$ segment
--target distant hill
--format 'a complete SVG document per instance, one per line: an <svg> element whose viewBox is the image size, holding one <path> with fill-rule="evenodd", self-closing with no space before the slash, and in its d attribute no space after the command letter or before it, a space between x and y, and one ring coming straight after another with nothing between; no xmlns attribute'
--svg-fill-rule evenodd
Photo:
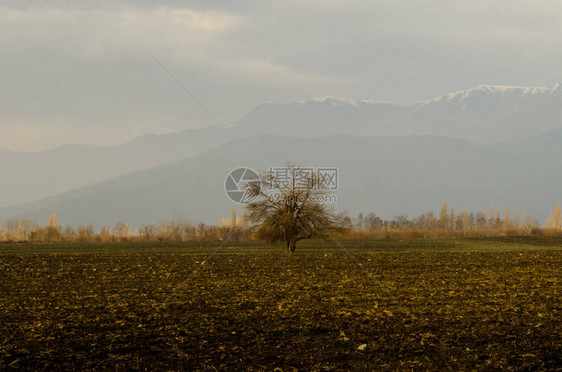
<svg viewBox="0 0 562 372"><path fill-rule="evenodd" d="M409 103L365 102L357 112L341 129L340 134L375 136L402 135L406 134L419 135L447 136L479 144L489 144L510 140L521 139L562 128L562 88L560 83L549 87L514 87L483 85L470 89L444 95L431 100ZM333 132L362 102L334 97L324 97L303 102L283 103L271 103L258 106L242 119L235 128L235 133L245 135L249 133L300 136L317 136Z"/></svg>
<svg viewBox="0 0 562 372"><path fill-rule="evenodd" d="M437 211L444 200L458 212L465 208L481 212L492 204L502 212L505 206L528 209L529 214L543 221L555 202L562 200L562 176L558 170L562 168L562 147L545 136L509 143L487 146L471 144L457 139L423 136L399 136L376 138L338 135L311 157L309 152L321 142L323 138L296 138L276 136L261 136L243 139L242 143L256 158L250 157L235 143L224 144L195 156L176 162L141 171L21 206L0 210L0 222L10 218L25 217L45 224L49 214L56 211L62 223L75 225L92 223L97 226L111 225L118 221L128 222L135 226L164 219L181 219L193 222L218 223L222 217L228 216L234 204L226 197L223 187L226 176L230 170L240 166L248 166L258 171L271 166L283 165L286 160L313 166L338 166L340 173L340 188L337 192L338 202L336 207L354 215L360 211L373 212L388 218L404 213L413 216L429 211Z"/></svg>
<svg viewBox="0 0 562 372"><path fill-rule="evenodd" d="M366 102L347 122L337 134L374 137L404 135L442 136L459 139L477 144L494 144L527 139L539 135L562 129L562 87L557 84L549 87L512 87L485 85L441 96L430 100L410 103ZM24 153L0 150L0 207L25 203L104 181L140 170L172 162L195 155L232 140L222 129L215 126L196 130L190 130L162 135L146 135L124 145L112 147L69 145L38 153ZM261 135L276 135L306 138L324 136L332 132L360 106L361 102L343 98L325 97L302 102L282 103L270 103L257 106L237 123L229 127L229 131L238 139Z"/></svg>
<svg viewBox="0 0 562 372"><path fill-rule="evenodd" d="M80 145L66 145L48 151L33 153L16 152L4 150L0 152L0 207L24 203L92 184L102 182L132 172L171 162L209 149L219 144L232 140L218 128L210 127L199 130L187 130L182 132L163 135L146 135L124 145L112 147L104 147Z"/></svg>

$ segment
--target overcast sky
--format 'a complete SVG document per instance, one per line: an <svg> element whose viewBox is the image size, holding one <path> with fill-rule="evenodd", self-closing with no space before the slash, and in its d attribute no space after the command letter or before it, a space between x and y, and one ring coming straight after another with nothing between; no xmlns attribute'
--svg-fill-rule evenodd
<svg viewBox="0 0 562 372"><path fill-rule="evenodd" d="M145 133L161 133L212 125L212 121L166 74L151 58L151 53L179 80L224 124L234 123L253 107L266 101L296 101L318 96L341 96L362 100L408 56L415 53L405 66L374 98L402 102L424 99L482 84L544 86L562 81L562 1L474 0L468 2L428 0L374 1L345 1L329 0L293 1L9 1L0 1L0 148L27 151L42 150L66 143L119 144Z"/></svg>

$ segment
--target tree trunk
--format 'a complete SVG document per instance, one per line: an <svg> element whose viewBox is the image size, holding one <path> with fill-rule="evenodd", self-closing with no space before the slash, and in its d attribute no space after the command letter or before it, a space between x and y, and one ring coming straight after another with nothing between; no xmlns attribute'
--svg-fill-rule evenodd
<svg viewBox="0 0 562 372"><path fill-rule="evenodd" d="M296 241L291 239L290 239L286 241L287 248L287 252L291 253L295 253L294 252L296 248Z"/></svg>

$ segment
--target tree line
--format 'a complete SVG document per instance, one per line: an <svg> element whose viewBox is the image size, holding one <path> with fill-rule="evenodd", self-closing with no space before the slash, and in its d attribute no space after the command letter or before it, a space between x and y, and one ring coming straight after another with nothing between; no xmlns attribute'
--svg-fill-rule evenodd
<svg viewBox="0 0 562 372"><path fill-rule="evenodd" d="M416 218L410 218L406 215L400 215L390 219L381 219L373 213L365 215L361 213L355 218L348 221L352 229L356 231L404 230L436 231L440 230L449 231L480 231L510 228L528 230L534 228L538 228L539 224L537 220L527 215L527 211L517 209L512 216L510 212L510 206L504 209L503 214L493 206L487 209L483 212L476 212L465 210L458 213L452 208L448 210L447 203L443 203L439 215L435 215L433 212L425 213Z"/></svg>
<svg viewBox="0 0 562 372"><path fill-rule="evenodd" d="M350 238L394 236L398 237L481 236L545 234L562 234L562 216L560 204L551 212L542 229L536 219L528 216L525 210L516 210L513 214L508 206L501 211L492 206L483 212L475 212L464 210L457 213L444 202L438 215L433 212L424 213L412 219L406 215L400 215L390 219L384 219L373 213L360 213L354 218L347 216L341 218L341 228L336 232L337 237ZM173 242L192 241L249 240L263 239L264 232L260 225L232 224L208 225L203 223L195 224L173 221L163 221L133 228L127 223L117 223L113 226L97 229L91 225L75 227L61 226L58 222L56 213L50 215L47 226L41 226L27 219L9 220L4 226L0 225L0 242L134 242L169 241Z"/></svg>
<svg viewBox="0 0 562 372"><path fill-rule="evenodd" d="M0 242L142 242L171 241L175 242L188 241L215 241L227 238L233 240L252 240L250 228L225 225L215 226L202 223L195 224L173 221L162 221L158 224L143 225L139 228L133 228L127 223L118 222L112 227L103 227L97 230L93 225L81 226L74 228L70 226L62 226L58 224L56 212L49 217L48 226L40 226L27 219L12 220L7 222L4 227L0 225Z"/></svg>

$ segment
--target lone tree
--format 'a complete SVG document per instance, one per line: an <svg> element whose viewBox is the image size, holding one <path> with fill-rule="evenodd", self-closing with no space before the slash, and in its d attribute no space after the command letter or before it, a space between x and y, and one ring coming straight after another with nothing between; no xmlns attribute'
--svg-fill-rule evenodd
<svg viewBox="0 0 562 372"><path fill-rule="evenodd" d="M249 220L254 223L258 223L257 237L268 242L284 241L288 252L294 252L298 241L305 239L328 239L333 233L343 231L345 215L340 213L338 214L328 207L326 202L334 198L327 188L325 180L312 171L303 172L303 168L287 165L283 177L266 172L261 177L261 183L249 183L246 188L254 200L246 206Z"/></svg>

